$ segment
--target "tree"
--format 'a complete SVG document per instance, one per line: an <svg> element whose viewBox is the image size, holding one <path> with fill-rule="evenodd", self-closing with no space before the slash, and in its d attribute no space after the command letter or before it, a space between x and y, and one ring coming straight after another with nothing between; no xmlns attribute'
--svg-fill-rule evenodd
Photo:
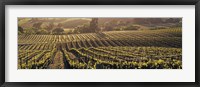
<svg viewBox="0 0 200 87"><path fill-rule="evenodd" d="M23 32L27 35L29 35L36 34L35 30L32 28L27 28L25 32Z"/></svg>
<svg viewBox="0 0 200 87"><path fill-rule="evenodd" d="M18 32L24 33L24 29L20 26L18 26Z"/></svg>
<svg viewBox="0 0 200 87"><path fill-rule="evenodd" d="M92 32L92 28L91 30L90 27L88 23L86 23L82 25L77 25L79 26L75 27L75 32L73 33L88 33Z"/></svg>
<svg viewBox="0 0 200 87"><path fill-rule="evenodd" d="M64 34L64 29L62 28L57 28L53 30L52 33L56 35Z"/></svg>
<svg viewBox="0 0 200 87"><path fill-rule="evenodd" d="M90 26L91 32L98 32L99 31L98 26L98 18L92 18L91 23L90 21Z"/></svg>

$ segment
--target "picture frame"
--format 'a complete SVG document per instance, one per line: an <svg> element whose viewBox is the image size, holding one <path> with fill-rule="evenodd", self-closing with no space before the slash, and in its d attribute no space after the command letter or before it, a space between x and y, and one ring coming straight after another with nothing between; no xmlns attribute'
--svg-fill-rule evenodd
<svg viewBox="0 0 200 87"><path fill-rule="evenodd" d="M198 0L149 0L101 0L1 0L1 13L0 18L1 22L0 24L1 28L0 33L1 31L0 46L1 51L0 56L0 62L1 60L0 67L0 82L1 87L36 87L64 87L68 86L73 87L78 87L83 86L87 87L87 86L91 87L95 86L104 87L116 86L117 87L132 87L130 86L139 87L158 87L162 86L167 87L171 86L172 87L198 87L200 86L199 73L199 64L200 62L199 57L199 53L198 53L200 48L199 45L200 40L199 39L200 35L199 37L200 30L199 32L200 27L199 22L200 24L200 1ZM6 77L5 68L5 64L6 64L5 60L6 56L5 55L6 53L5 48L6 44L5 39L6 39L5 26L6 22L5 17L6 19L5 10L5 6L8 5L195 5L195 82L5 82L5 75Z"/></svg>

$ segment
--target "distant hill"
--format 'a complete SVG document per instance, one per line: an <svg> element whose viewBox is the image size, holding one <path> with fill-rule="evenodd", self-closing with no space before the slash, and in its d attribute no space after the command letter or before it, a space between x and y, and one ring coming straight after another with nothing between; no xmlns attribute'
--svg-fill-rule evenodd
<svg viewBox="0 0 200 87"><path fill-rule="evenodd" d="M66 28L70 28L75 27L78 25L81 25L85 23L89 23L91 19L81 18L72 18L74 19L68 18L19 18L18 21L19 26L23 27L24 28L28 28L33 27L34 24L37 23L41 22L43 24L40 26L44 27L48 25L47 24L53 23L55 25L62 24L62 27Z"/></svg>
<svg viewBox="0 0 200 87"><path fill-rule="evenodd" d="M113 23L113 25L121 23L128 24L138 24L142 26L150 27L159 26L169 26L177 24L182 22L182 19L180 18L99 18L99 26L104 25L105 23L109 24ZM91 20L91 18L19 18L18 21L18 25L24 28L28 28L33 27L35 23L42 23L41 26L42 28L45 27L49 24L54 24L56 27L59 23L63 28L73 28L79 25L81 25L89 23Z"/></svg>

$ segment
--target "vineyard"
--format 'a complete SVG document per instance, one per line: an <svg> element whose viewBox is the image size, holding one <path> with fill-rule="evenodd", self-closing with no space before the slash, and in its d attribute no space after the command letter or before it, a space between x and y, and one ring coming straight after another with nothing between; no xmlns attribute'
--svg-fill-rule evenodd
<svg viewBox="0 0 200 87"><path fill-rule="evenodd" d="M110 31L98 33L84 33L80 34L60 35L18 35L18 69L182 69L182 28L173 28L171 29L148 30L134 31Z"/></svg>

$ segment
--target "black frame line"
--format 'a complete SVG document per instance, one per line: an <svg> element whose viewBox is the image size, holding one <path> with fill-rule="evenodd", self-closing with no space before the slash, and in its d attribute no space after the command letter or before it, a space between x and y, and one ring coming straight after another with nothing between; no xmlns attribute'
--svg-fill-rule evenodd
<svg viewBox="0 0 200 87"><path fill-rule="evenodd" d="M200 48L199 46L200 40L200 29L200 0L0 0L0 21L1 19L0 28L0 51L1 49L0 56L0 86L3 87L59 87L87 87L95 87L93 86L100 87L161 87L159 86L166 87L200 87L200 60L199 52ZM195 82L5 82L5 52L5 37L5 16L6 18L5 11L5 6L8 5L195 5L195 55Z"/></svg>

